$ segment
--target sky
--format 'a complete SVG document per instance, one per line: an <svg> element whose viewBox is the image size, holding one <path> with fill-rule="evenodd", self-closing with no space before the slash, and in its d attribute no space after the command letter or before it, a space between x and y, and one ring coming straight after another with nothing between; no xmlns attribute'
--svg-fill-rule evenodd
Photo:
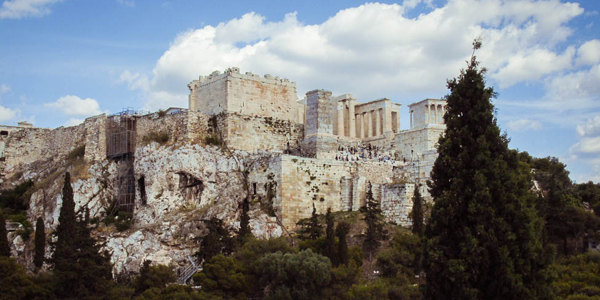
<svg viewBox="0 0 600 300"><path fill-rule="evenodd" d="M459 75L472 53L472 41L480 37L484 45L475 54L486 71L486 82L499 94L493 101L499 126L510 139L510 148L528 152L535 157L555 156L565 164L576 182L600 181L600 0L575 0L571 2L555 0L414 0L373 2L320 0L224 1L56 0L3 0L0 7L0 124L9 125L25 120L38 127L53 128L78 124L88 117L103 113L116 113L128 108L141 111L154 111L171 107L187 107L189 90L187 84L201 76L232 67L256 74L279 76L296 82L299 98L312 89L328 89L335 95L350 93L362 102L386 97L401 105L401 128L409 128L408 104L428 98L442 98L448 94L446 81Z"/></svg>

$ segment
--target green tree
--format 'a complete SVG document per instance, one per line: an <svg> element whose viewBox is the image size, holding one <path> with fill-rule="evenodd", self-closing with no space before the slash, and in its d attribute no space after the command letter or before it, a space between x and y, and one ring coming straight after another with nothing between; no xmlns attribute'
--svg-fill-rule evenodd
<svg viewBox="0 0 600 300"><path fill-rule="evenodd" d="M3 215L1 211L0 212L0 257L10 257L10 246L8 240L6 228L6 222Z"/></svg>
<svg viewBox="0 0 600 300"><path fill-rule="evenodd" d="M222 255L216 255L204 264L202 272L194 276L194 282L201 286L202 290L216 296L223 297L227 299L242 297L247 287L245 274L242 272L243 268L239 262L235 258Z"/></svg>
<svg viewBox="0 0 600 300"><path fill-rule="evenodd" d="M240 218L240 228L238 232L238 244L241 245L248 241L252 234L251 229L249 224L250 220L249 214L250 206L250 202L248 198L249 197L245 197L242 202L242 212Z"/></svg>
<svg viewBox="0 0 600 300"><path fill-rule="evenodd" d="M148 289L153 288L158 288L162 289L169 283L175 282L176 278L175 273L168 266L162 265L151 266L152 260L145 260L140 270L140 274L132 279L132 285L135 290L135 294L139 295Z"/></svg>
<svg viewBox="0 0 600 300"><path fill-rule="evenodd" d="M300 229L298 232L300 239L305 240L315 240L319 239L322 235L323 228L319 221L315 206L313 202L313 210L311 216L311 218L307 219L303 219L298 222Z"/></svg>
<svg viewBox="0 0 600 300"><path fill-rule="evenodd" d="M381 241L387 237L387 233L384 227L384 221L381 209L379 203L374 199L372 191L372 185L369 181L366 194L366 201L365 206L361 207L360 211L363 213L363 219L366 223L367 227L363 244L363 247L369 255L369 260L371 260L373 254L379 248Z"/></svg>
<svg viewBox="0 0 600 300"><path fill-rule="evenodd" d="M86 222L77 220L77 216L75 212L75 204L73 198L73 192L70 181L70 175L67 171L65 175L63 190L63 203L60 211L59 222L55 233L57 240L54 244L54 250L52 261L54 268L53 272L56 282L56 293L60 298L70 299L74 298L83 299L95 298L109 290L112 284L112 267L109 254L105 251L101 252L101 247L91 235L91 231L88 227Z"/></svg>
<svg viewBox="0 0 600 300"><path fill-rule="evenodd" d="M42 218L39 216L36 222L35 243L35 247L34 264L39 270L43 265L45 254L46 239L44 222Z"/></svg>
<svg viewBox="0 0 600 300"><path fill-rule="evenodd" d="M24 267L19 264L12 258L0 256L0 298L4 300L37 299L50 299L51 293L40 285L36 284L33 278L29 277L26 272Z"/></svg>
<svg viewBox="0 0 600 300"><path fill-rule="evenodd" d="M195 254L200 258L206 261L216 255L221 254L228 255L233 252L234 245L234 241L229 230L224 225L223 221L215 217L204 221L208 230L208 234L201 238L201 244L200 242L201 249Z"/></svg>
<svg viewBox="0 0 600 300"><path fill-rule="evenodd" d="M531 192L531 180L529 166L519 160L517 151L509 150L507 138L500 134L490 99L495 96L493 89L485 86L484 69L480 69L473 55L466 70L462 70L459 78L448 81L447 111L444 117L446 129L439 141L438 151L439 155L434 164L431 176L430 192L435 202L425 232L427 240L424 261L427 283L426 299L543 299L551 297L546 269L551 260L550 251L542 245L543 220L538 216L534 205L535 197ZM481 43L476 41L473 48L478 49Z"/></svg>
<svg viewBox="0 0 600 300"><path fill-rule="evenodd" d="M321 294L324 287L328 286L331 280L331 263L329 259L308 249L297 253L286 253L278 252L264 256L260 261L261 280L263 284L269 292L265 295L264 299L321 299Z"/></svg>
<svg viewBox="0 0 600 300"><path fill-rule="evenodd" d="M423 200L420 193L420 185L415 183L415 189L413 199L413 206L411 211L410 216L412 220L412 232L420 236L423 234L424 227L424 223Z"/></svg>
<svg viewBox="0 0 600 300"><path fill-rule="evenodd" d="M377 264L381 273L381 276L391 278L401 278L406 282L417 283L412 281L414 281L415 275L419 274L419 267L421 255L423 251L421 239L418 235L405 232L398 232L393 238L390 246L380 252L377 260Z"/></svg>
<svg viewBox="0 0 600 300"><path fill-rule="evenodd" d="M336 228L336 235L338 238L338 246L337 257L335 261L336 265L341 265L339 264L347 265L349 262L349 254L347 240L347 235L350 230L350 224L344 221L340 221Z"/></svg>
<svg viewBox="0 0 600 300"><path fill-rule="evenodd" d="M335 264L337 260L335 248L335 227L334 220L333 216L331 212L331 208L328 208L325 218L326 218L326 237L323 252L324 255L329 258L332 263Z"/></svg>

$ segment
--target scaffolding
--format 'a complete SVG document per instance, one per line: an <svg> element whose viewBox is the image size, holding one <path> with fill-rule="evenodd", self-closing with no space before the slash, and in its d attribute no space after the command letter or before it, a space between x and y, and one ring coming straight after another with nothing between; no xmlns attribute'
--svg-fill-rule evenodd
<svg viewBox="0 0 600 300"><path fill-rule="evenodd" d="M133 164L135 155L136 125L136 113L131 109L125 109L120 113L108 117L107 124L107 128L106 132L107 138L107 157L115 161L118 166L117 182L115 191L115 195L117 207L121 210L133 213L135 205L135 177Z"/></svg>

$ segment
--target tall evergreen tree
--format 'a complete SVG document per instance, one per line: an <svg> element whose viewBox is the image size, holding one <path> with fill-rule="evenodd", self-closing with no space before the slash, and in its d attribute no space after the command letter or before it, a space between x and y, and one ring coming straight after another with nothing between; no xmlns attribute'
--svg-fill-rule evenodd
<svg viewBox="0 0 600 300"><path fill-rule="evenodd" d="M0 256L10 257L10 248L7 236L6 226L6 222L1 211L0 212Z"/></svg>
<svg viewBox="0 0 600 300"><path fill-rule="evenodd" d="M435 202L426 230L427 243L424 255L424 268L427 280L426 299L543 299L551 297L545 270L551 260L551 255L543 245L542 236L543 223L534 206L535 196L530 192L531 182L530 171L526 164L519 161L517 152L508 148L508 139L501 134L494 115L494 108L489 99L495 96L493 89L485 86L484 75L486 69L479 69L477 60L473 54L466 70L462 70L459 78L448 81L450 94L446 96L448 109L445 116L446 130L439 141L438 151L439 155L432 169L430 190ZM475 50L479 48L481 42L475 41Z"/></svg>
<svg viewBox="0 0 600 300"><path fill-rule="evenodd" d="M298 225L302 227L298 232L301 239L306 239L315 240L319 239L322 235L323 228L318 219L318 215L316 212L316 208L313 202L313 209L312 214L310 219L304 219L298 222Z"/></svg>
<svg viewBox="0 0 600 300"><path fill-rule="evenodd" d="M381 241L387 237L387 233L384 227L384 221L381 209L379 203L374 199L372 191L372 184L368 182L365 205L360 210L363 214L363 219L367 226L363 247L369 255L369 259L371 259L374 252L379 248Z"/></svg>
<svg viewBox="0 0 600 300"><path fill-rule="evenodd" d="M35 243L34 265L39 269L43 266L44 259L45 253L46 239L44 223L42 218L39 216L36 222Z"/></svg>
<svg viewBox="0 0 600 300"><path fill-rule="evenodd" d="M240 246L244 244L252 234L251 229L249 223L250 219L249 215L250 205L249 197L245 197L242 203L242 212L240 218L240 227L237 238L238 238L238 243Z"/></svg>
<svg viewBox="0 0 600 300"><path fill-rule="evenodd" d="M416 183L413 199L413 205L412 210L410 214L412 221L412 232L420 236L423 234L424 226L423 200L420 193L420 185Z"/></svg>
<svg viewBox="0 0 600 300"><path fill-rule="evenodd" d="M345 221L340 221L336 228L336 235L338 238L338 249L337 254L336 265L342 264L347 265L349 261L349 256L347 240L347 235L350 229L350 224Z"/></svg>
<svg viewBox="0 0 600 300"><path fill-rule="evenodd" d="M326 257L328 257L333 264L337 264L337 259L335 247L335 227L334 220L333 216L331 212L331 208L328 208L325 216L326 220L326 238L324 248L324 253Z"/></svg>
<svg viewBox="0 0 600 300"><path fill-rule="evenodd" d="M201 259L207 261L214 256L220 254L229 255L233 251L234 241L229 231L225 226L222 220L214 217L210 219L202 221L206 224L208 231L207 235L201 238L200 247L202 248L195 254Z"/></svg>
<svg viewBox="0 0 600 300"><path fill-rule="evenodd" d="M60 298L69 299L89 299L104 294L112 284L112 268L109 255L106 251L100 252L101 247L91 235L91 231L84 220L78 221L75 211L75 204L73 198L73 192L70 181L70 174L66 172L63 190L63 203L59 217L59 224L55 232L57 240L54 244L54 251L52 259L54 266L54 276L56 280L56 293Z"/></svg>

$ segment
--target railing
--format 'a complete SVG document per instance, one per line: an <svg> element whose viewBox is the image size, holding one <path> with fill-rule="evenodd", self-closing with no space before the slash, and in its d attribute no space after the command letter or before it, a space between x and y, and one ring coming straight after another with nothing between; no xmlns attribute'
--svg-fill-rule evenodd
<svg viewBox="0 0 600 300"><path fill-rule="evenodd" d="M202 270L202 268L198 262L193 260L190 256L188 256L188 260L189 260L191 264L186 267L181 273L177 281L178 284L182 284L182 285L187 283L195 273Z"/></svg>

